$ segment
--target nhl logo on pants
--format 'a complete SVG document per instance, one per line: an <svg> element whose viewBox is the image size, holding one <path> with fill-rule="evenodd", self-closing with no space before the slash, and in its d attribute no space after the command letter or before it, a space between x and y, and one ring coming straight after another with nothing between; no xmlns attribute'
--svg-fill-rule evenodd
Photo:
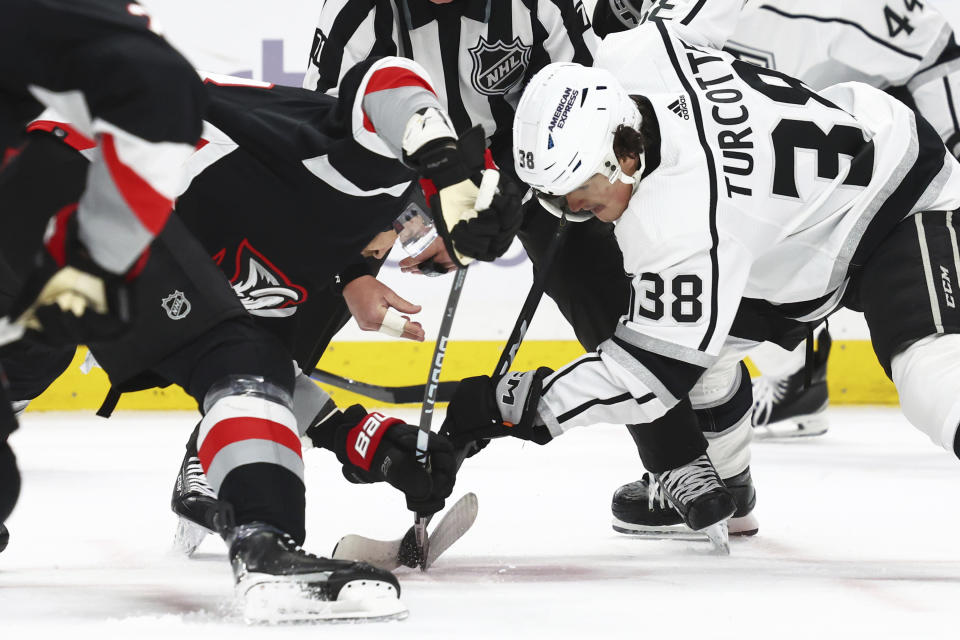
<svg viewBox="0 0 960 640"><path fill-rule="evenodd" d="M191 303L188 301L183 292L176 291L162 300L161 305L170 319L177 320L182 319L188 315L191 309Z"/></svg>

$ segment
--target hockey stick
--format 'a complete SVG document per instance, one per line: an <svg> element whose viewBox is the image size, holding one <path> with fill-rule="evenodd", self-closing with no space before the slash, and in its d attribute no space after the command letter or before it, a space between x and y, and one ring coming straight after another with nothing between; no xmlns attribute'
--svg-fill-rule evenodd
<svg viewBox="0 0 960 640"><path fill-rule="evenodd" d="M324 384L359 394L380 402L394 404L410 404L422 401L426 390L426 385L422 384L402 386L384 386L358 381L344 377L322 370L315 370L311 375L312 379ZM460 381L442 381L436 387L435 402L448 402Z"/></svg>
<svg viewBox="0 0 960 640"><path fill-rule="evenodd" d="M435 345L424 393L419 424L420 428L416 445L416 460L429 471L428 441L439 384L439 379L446 352L447 344L454 317L465 281L467 269L463 268L455 272ZM426 572L429 549L429 538L427 534L427 526L432 514L415 513L415 521L414 528L417 546L420 552L421 570Z"/></svg>
<svg viewBox="0 0 960 640"><path fill-rule="evenodd" d="M503 377L508 371L514 360L525 335L545 291L547 277L564 238L569 223L565 213L560 219L552 237L547 252L518 315L516 322L494 370L492 378L496 380Z"/></svg>
<svg viewBox="0 0 960 640"><path fill-rule="evenodd" d="M431 541L429 553L425 561L421 560L415 541L414 530L412 526L402 538L394 540L384 541L353 534L344 536L333 550L332 558L367 562L377 567L391 571L401 566L413 568L420 566L430 567L435 561L441 555L470 529L477 517L478 505L475 494L468 493L462 497L442 516L429 536Z"/></svg>
<svg viewBox="0 0 960 640"><path fill-rule="evenodd" d="M567 230L570 224L564 212L552 237L548 249L515 322L513 329L495 367L491 377L494 382L503 377L511 367L545 290L547 278L557 253L563 242ZM480 450L473 441L457 453L457 469L461 467L465 459Z"/></svg>
<svg viewBox="0 0 960 640"><path fill-rule="evenodd" d="M395 404L408 404L422 401L426 390L426 385L415 385L397 386L377 385L348 378L323 370L318 369L311 374L311 378L323 384L346 390L381 402ZM450 402L454 391L459 384L459 380L442 381L437 385L435 402ZM530 299L535 294L532 289L525 304L531 304L536 305L543 293L542 288L535 301ZM548 268L552 258L552 254L545 256L544 266ZM520 326L518 318L518 323L514 328L514 332L525 332L525 327ZM503 354L495 371L500 372L504 361ZM511 360L516 354L516 349L505 352L511 355ZM516 342L512 333L508 345Z"/></svg>

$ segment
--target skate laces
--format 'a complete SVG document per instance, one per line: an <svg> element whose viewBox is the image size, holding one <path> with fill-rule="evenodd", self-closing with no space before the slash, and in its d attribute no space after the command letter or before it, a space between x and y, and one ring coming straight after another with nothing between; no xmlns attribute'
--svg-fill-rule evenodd
<svg viewBox="0 0 960 640"><path fill-rule="evenodd" d="M755 381L753 388L754 401L752 409L752 422L754 426L766 425L769 421L775 404L785 397L789 381L789 376L778 377L762 376Z"/></svg>
<svg viewBox="0 0 960 640"><path fill-rule="evenodd" d="M674 502L680 505L684 505L706 493L722 486L718 475L708 457L704 454L690 464L662 473L658 478L660 485L667 492Z"/></svg>
<svg viewBox="0 0 960 640"><path fill-rule="evenodd" d="M661 509L667 508L667 498L658 480L651 473L647 472L643 476L643 481L647 484L648 504L648 508L653 510L658 502Z"/></svg>
<svg viewBox="0 0 960 640"><path fill-rule="evenodd" d="M207 482L206 477L201 464L197 457L189 457L184 467L183 475L184 479L184 489L183 493L198 493L212 498L216 498L216 494Z"/></svg>

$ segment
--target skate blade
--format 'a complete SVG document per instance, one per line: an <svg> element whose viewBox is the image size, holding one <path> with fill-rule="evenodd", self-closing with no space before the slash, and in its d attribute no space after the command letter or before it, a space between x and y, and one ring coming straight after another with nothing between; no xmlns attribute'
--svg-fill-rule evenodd
<svg viewBox="0 0 960 640"><path fill-rule="evenodd" d="M700 530L709 540L713 547L713 551L719 555L730 555L728 524L726 520L714 524Z"/></svg>
<svg viewBox="0 0 960 640"><path fill-rule="evenodd" d="M822 435L829 430L829 419L824 415L819 413L755 427L754 438L761 440L769 440L788 439L812 437Z"/></svg>
<svg viewBox="0 0 960 640"><path fill-rule="evenodd" d="M626 522L614 517L612 521L612 527L616 532L637 537L653 539L661 539L684 540L703 541L706 537L703 532L694 531L682 524L675 525L647 526Z"/></svg>
<svg viewBox="0 0 960 640"><path fill-rule="evenodd" d="M178 517L178 523L173 542L173 549L189 557L193 554L210 532L203 527L183 517Z"/></svg>
<svg viewBox="0 0 960 640"><path fill-rule="evenodd" d="M709 540L709 536L703 531L695 531L682 524L651 527L626 522L613 517L612 522L613 530L622 534L642 538L687 541L700 541ZM739 518L731 518L727 521L728 531L728 537L746 537L758 534L759 524L757 519L752 513Z"/></svg>
<svg viewBox="0 0 960 640"><path fill-rule="evenodd" d="M408 617L409 610L399 599L395 587L389 583L367 579L348 582L341 589L337 600L324 600L303 580L309 580L308 576L298 576L285 579L274 576L249 576L237 584L237 593L244 620L250 624L371 622L401 619Z"/></svg>

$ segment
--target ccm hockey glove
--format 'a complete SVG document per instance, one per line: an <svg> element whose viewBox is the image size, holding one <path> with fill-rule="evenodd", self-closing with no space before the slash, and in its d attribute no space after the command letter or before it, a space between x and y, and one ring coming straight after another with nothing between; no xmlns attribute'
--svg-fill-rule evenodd
<svg viewBox="0 0 960 640"><path fill-rule="evenodd" d="M474 259L489 261L503 254L509 246L522 221L519 190L497 170L485 148L483 129L477 125L457 140L452 126L444 114L433 108L426 108L413 116L407 124L402 142L404 161L423 176L422 186L436 226L452 259L460 269Z"/></svg>
<svg viewBox="0 0 960 640"><path fill-rule="evenodd" d="M54 346L73 345L116 338L128 329L132 320L132 296L124 276L111 273L98 266L89 256L77 237L76 205L71 205L52 218L45 245L37 254L36 263L12 305L9 315L15 322L35 333L38 341Z"/></svg>
<svg viewBox="0 0 960 640"><path fill-rule="evenodd" d="M440 434L449 438L457 449L466 448L472 442L492 438L511 436L545 445L552 437L545 425L539 420L537 408L542 392L543 379L554 372L551 368L543 367L536 370L509 373L498 381L494 381L488 375L463 379L453 394Z"/></svg>
<svg viewBox="0 0 960 640"><path fill-rule="evenodd" d="M377 412L368 413L361 405L353 405L338 415L324 422L324 428L333 431L333 450L343 465L343 474L350 481L356 483L369 483L385 481L405 494L408 508L418 513L434 513L443 509L445 498L451 494L455 482L457 469L452 445L445 437L430 432L428 442L429 471L416 460L416 442L421 429ZM308 429L308 436L314 437Z"/></svg>

